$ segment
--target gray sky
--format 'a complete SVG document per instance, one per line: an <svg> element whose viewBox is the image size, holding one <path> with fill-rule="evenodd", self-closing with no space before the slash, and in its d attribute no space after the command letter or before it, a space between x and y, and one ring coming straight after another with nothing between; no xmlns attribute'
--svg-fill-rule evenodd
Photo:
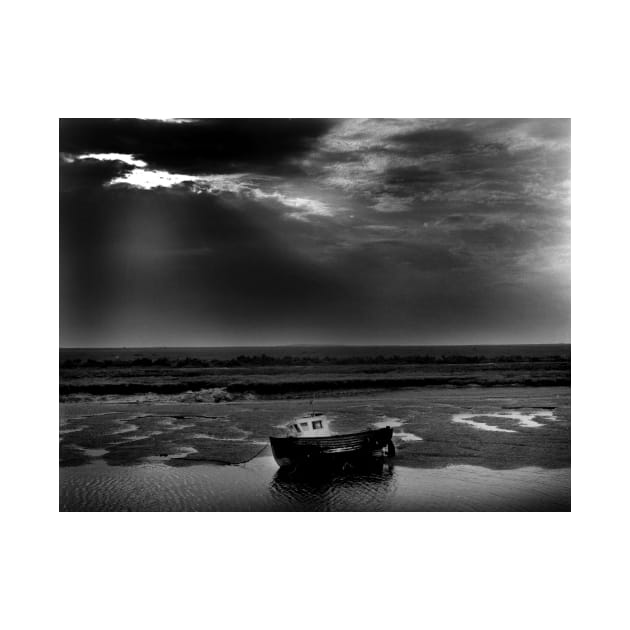
<svg viewBox="0 0 630 630"><path fill-rule="evenodd" d="M304 343L428 344L569 342L570 338L570 122L564 119L326 120L99 120L61 120L60 126L60 342L62 346L241 345Z"/></svg>

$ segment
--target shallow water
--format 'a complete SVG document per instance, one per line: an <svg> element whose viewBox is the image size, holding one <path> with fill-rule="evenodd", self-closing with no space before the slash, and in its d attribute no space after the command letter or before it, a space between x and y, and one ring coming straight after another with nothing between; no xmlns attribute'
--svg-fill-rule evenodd
<svg viewBox="0 0 630 630"><path fill-rule="evenodd" d="M479 421L472 419L480 417L496 419L499 421L515 421L517 426L528 428L533 428L545 426L543 421L559 421L552 410L537 410L529 413L518 411L511 411L475 413L460 413L454 414L452 420L457 423L467 424L481 430L511 433L516 433L515 429L502 428L498 426Z"/></svg>
<svg viewBox="0 0 630 630"><path fill-rule="evenodd" d="M60 469L60 511L394 511L447 511L570 510L570 469L547 470L534 467L497 471L477 466L456 465L438 469L409 468L385 459L366 470L333 474L305 475L290 475L278 469L271 456L264 454L246 465L224 466L209 464L181 467L173 467L160 462L148 462L131 466L108 466L102 459L83 466Z"/></svg>
<svg viewBox="0 0 630 630"><path fill-rule="evenodd" d="M60 408L60 510L468 510L570 510L570 390L566 388L503 388L491 389L415 389L374 392L318 399L318 409L330 416L335 432L344 433L382 426L392 426L396 458L376 461L376 467L344 474L295 477L279 471L269 453L268 436L282 434L286 424L304 412L308 402L301 399L273 399L221 403L149 404L63 403Z"/></svg>

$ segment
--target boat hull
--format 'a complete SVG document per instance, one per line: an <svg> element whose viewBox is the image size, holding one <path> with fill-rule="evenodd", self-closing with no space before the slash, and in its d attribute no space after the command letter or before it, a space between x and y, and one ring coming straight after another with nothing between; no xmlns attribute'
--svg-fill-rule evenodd
<svg viewBox="0 0 630 630"><path fill-rule="evenodd" d="M270 437L271 448L275 460L280 467L311 465L317 466L343 463L353 460L371 457L376 454L380 454L384 448L389 446L392 438L393 430L390 426L378 429L365 431L357 433L322 437Z"/></svg>

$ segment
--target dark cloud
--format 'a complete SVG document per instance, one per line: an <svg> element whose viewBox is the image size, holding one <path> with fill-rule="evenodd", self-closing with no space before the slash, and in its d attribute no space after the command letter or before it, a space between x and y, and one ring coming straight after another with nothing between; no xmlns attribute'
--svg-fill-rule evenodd
<svg viewBox="0 0 630 630"><path fill-rule="evenodd" d="M492 142L484 141L474 133L469 131L451 128L449 129L422 129L393 135L388 139L401 145L407 155L421 156L440 155L438 154L453 156L476 154L496 154L502 152L505 148L501 142Z"/></svg>
<svg viewBox="0 0 630 630"><path fill-rule="evenodd" d="M459 152L470 148L476 142L472 133L456 129L420 129L391 135L389 140L393 140L408 146L413 146L414 150L423 153L450 152Z"/></svg>
<svg viewBox="0 0 630 630"><path fill-rule="evenodd" d="M192 174L209 173L231 173L251 170L275 174L293 172L297 168L294 160L304 155L318 139L335 125L335 120L299 119L227 119L203 120L176 124L162 121L129 119L62 119L60 123L60 150L72 154L95 153L119 153L132 154L144 160L153 168Z"/></svg>
<svg viewBox="0 0 630 630"><path fill-rule="evenodd" d="M399 186L403 187L411 185L414 189L421 188L429 188L441 183L445 182L447 178L444 173L434 170L427 170L414 166L404 166L402 167L393 167L386 170L384 174L384 183L387 185Z"/></svg>
<svg viewBox="0 0 630 630"><path fill-rule="evenodd" d="M113 179L131 171L132 167L120 161L105 161L92 159L76 160L69 162L62 157L60 161L60 192L66 192L80 188L89 189L94 191L98 191L106 184Z"/></svg>
<svg viewBox="0 0 630 630"><path fill-rule="evenodd" d="M338 121L300 120L224 120L177 123L125 120L65 120L60 123L60 291L61 342L65 345L171 345L324 342L353 343L536 342L568 340L570 317L569 222L570 122L551 120ZM77 159L85 154L117 154L104 159Z"/></svg>

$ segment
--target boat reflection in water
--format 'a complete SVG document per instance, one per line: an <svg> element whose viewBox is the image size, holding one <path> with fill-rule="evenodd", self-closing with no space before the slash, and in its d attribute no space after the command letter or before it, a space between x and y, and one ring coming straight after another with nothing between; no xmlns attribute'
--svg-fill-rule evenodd
<svg viewBox="0 0 630 630"><path fill-rule="evenodd" d="M376 458L363 461L352 466L328 468L280 468L275 474L270 485L270 494L277 509L304 511L308 510L323 511L333 510L338 511L351 511L387 509L392 496L395 476L393 464L385 458Z"/></svg>
<svg viewBox="0 0 630 630"><path fill-rule="evenodd" d="M384 466L385 452L391 457L396 453L392 441L392 427L387 427L348 434L337 434L330 430L329 421L325 414L312 411L293 420L285 428L287 435L280 437L270 437L272 454L279 467L270 485L271 500L279 509L296 510L374 510L385 509L391 494L390 488L393 478L393 468L388 457L388 464Z"/></svg>

